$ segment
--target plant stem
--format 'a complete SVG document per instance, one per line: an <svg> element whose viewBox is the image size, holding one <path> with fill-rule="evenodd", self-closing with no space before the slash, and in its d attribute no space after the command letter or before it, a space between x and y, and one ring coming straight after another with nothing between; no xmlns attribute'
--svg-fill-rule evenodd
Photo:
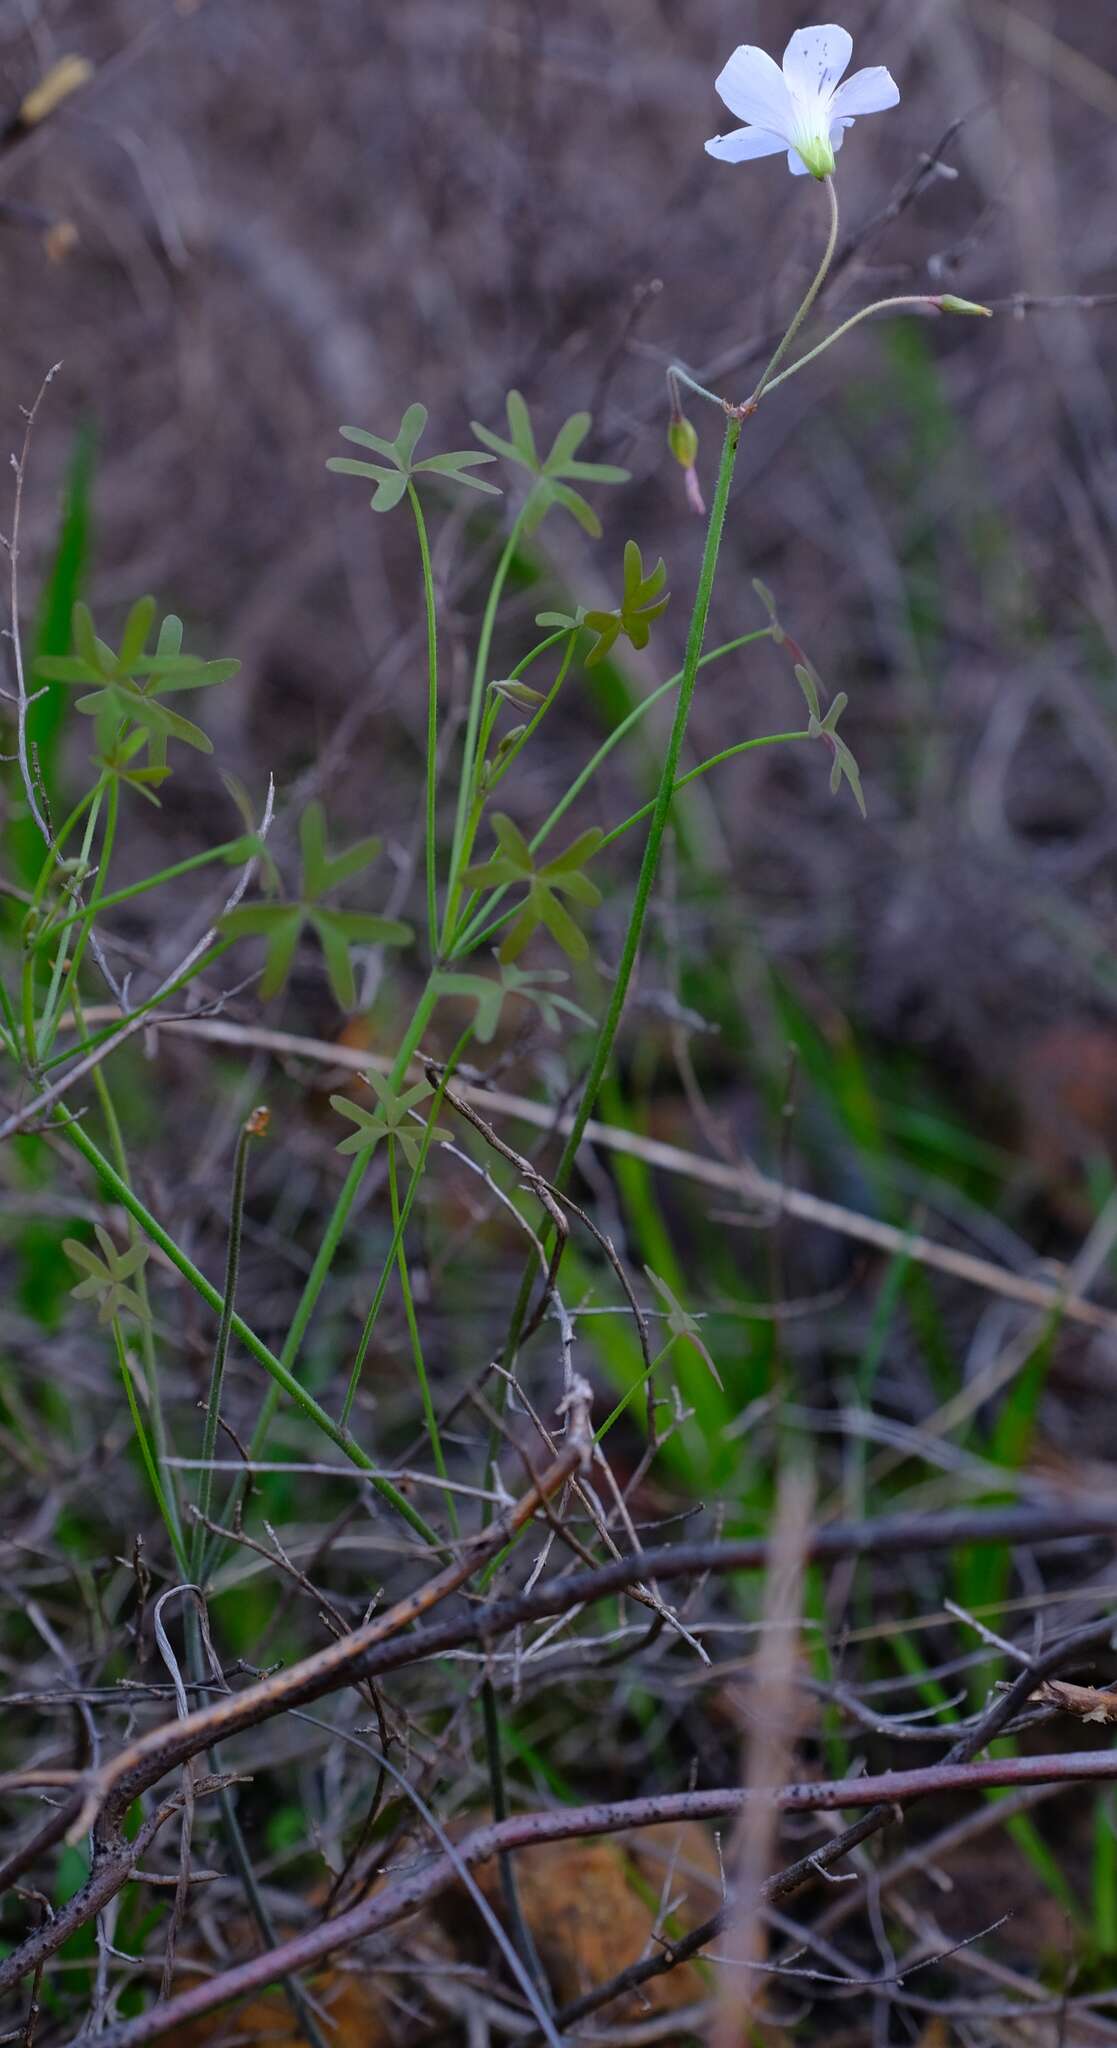
<svg viewBox="0 0 1117 2048"><path fill-rule="evenodd" d="M264 1134L259 1112L253 1112L242 1124L235 1147L224 1293L219 1326L212 1363L203 1434L196 1519L191 1544L190 1575L195 1584L199 1581L206 1544L205 1519L209 1516L212 1496L213 1464L218 1431L224 1374L233 1319L239 1268L248 1153L252 1137Z"/></svg>
<svg viewBox="0 0 1117 2048"><path fill-rule="evenodd" d="M639 702L607 736L555 806L529 843L531 852L537 852L609 754L652 707L681 683L684 671L680 670ZM485 918L491 916L506 891L506 885L498 889L455 938L452 957L460 957L463 952L473 949L489 933L481 931ZM772 627L752 630L703 654L698 663L700 670L720 657L772 635Z"/></svg>
<svg viewBox="0 0 1117 2048"><path fill-rule="evenodd" d="M397 1243L396 1257L412 1356L434 1463L439 1476L444 1482L448 1476L438 1423L429 1383L411 1288L402 1227L394 1138L389 1137L387 1144L388 1181L394 1238ZM449 1524L453 1535L457 1537L461 1531L453 1492L447 1489L444 1496Z"/></svg>
<svg viewBox="0 0 1117 2048"><path fill-rule="evenodd" d="M373 1461L313 1398L289 1370L235 1311L231 1319L231 1331L305 1414L351 1462L367 1473L373 1486L425 1542L437 1546L439 1538L393 1484L377 1471ZM55 1127L82 1155L114 1198L123 1206L207 1304L220 1314L223 1298L142 1203L89 1136L82 1123L65 1112Z"/></svg>
<svg viewBox="0 0 1117 2048"><path fill-rule="evenodd" d="M367 1352L393 1268L419 1187L446 1088L473 1035L473 1026L469 1025L464 1031L443 1069L439 1085L432 1102L418 1157L399 1216L394 1225L393 1236L361 1335L351 1371L339 1420L339 1427L347 1427Z"/></svg>
<svg viewBox="0 0 1117 2048"><path fill-rule="evenodd" d="M130 1364L119 1318L113 1317L112 1330L117 1357L135 1433L154 1498L165 1525L172 1548L179 1566L185 1576L188 1570L187 1558L176 1517L172 1513L161 1480L157 1462L146 1432L133 1384Z"/></svg>
<svg viewBox="0 0 1117 2048"><path fill-rule="evenodd" d="M530 492L512 526L493 577L484 611L475 660L462 761L452 848L447 909L449 909L461 864L461 849L472 788L477 738L491 646L499 604L507 577L519 546L524 521L532 496ZM449 925L444 922L441 944L445 950Z"/></svg>
<svg viewBox="0 0 1117 2048"><path fill-rule="evenodd" d="M573 1124L553 1176L553 1184L561 1189L569 1176L611 1054L638 951L672 801L679 758L694 693L742 424L741 419L731 416L727 419L717 483L712 503L675 713L629 921L606 1015L600 1030ZM504 1352L505 1365L512 1365L536 1270L533 1260L525 1269Z"/></svg>
<svg viewBox="0 0 1117 2048"><path fill-rule="evenodd" d="M754 390L749 404L757 404L807 316L826 278L834 256L839 232L839 209L833 176L827 176L825 182L830 208L830 226L827 242L820 265L804 298Z"/></svg>
<svg viewBox="0 0 1117 2048"><path fill-rule="evenodd" d="M901 295L872 303L851 316L829 335L778 375L768 381L765 387L766 392L780 385L828 349L862 321L880 312L917 307L937 309L937 301L932 295Z"/></svg>
<svg viewBox="0 0 1117 2048"><path fill-rule="evenodd" d="M810 740L811 734L805 729L765 735L736 743L704 761L690 770L675 782L673 794L677 794L694 781L729 759L763 747L794 741ZM626 833L656 809L654 799L604 835L596 849L595 856Z"/></svg>
<svg viewBox="0 0 1117 2048"><path fill-rule="evenodd" d="M213 862L225 858L241 845L242 839L227 842L184 859L149 877L100 897L95 906L98 912L102 912ZM76 922L87 916L91 906L84 906L57 922L45 928L33 942L36 949L49 942Z"/></svg>
<svg viewBox="0 0 1117 2048"><path fill-rule="evenodd" d="M435 589L427 529L418 491L409 477L406 490L414 517L420 550L426 618L428 683L427 716L426 817L426 885L430 960L434 962L438 953L436 804L437 794L438 687L437 624Z"/></svg>

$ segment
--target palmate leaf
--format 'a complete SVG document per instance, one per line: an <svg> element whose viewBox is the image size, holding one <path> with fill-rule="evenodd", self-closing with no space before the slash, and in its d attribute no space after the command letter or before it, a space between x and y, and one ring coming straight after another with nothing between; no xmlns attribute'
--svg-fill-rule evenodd
<svg viewBox="0 0 1117 2048"><path fill-rule="evenodd" d="M141 1297L129 1284L142 1270L149 1256L148 1246L136 1241L123 1253L118 1252L108 1232L99 1223L93 1227L102 1253L100 1257L78 1239L64 1239L62 1245L63 1251L85 1276L71 1291L75 1299L92 1299L98 1301L98 1321L107 1325L125 1308L143 1322L147 1320L147 1311Z"/></svg>
<svg viewBox="0 0 1117 2048"><path fill-rule="evenodd" d="M590 908L601 902L601 893L582 869L599 847L603 834L595 827L583 833L564 851L537 869L531 850L518 827L503 813L494 813L491 821L500 850L489 861L466 870L465 880L472 889L527 884L527 896L498 950L498 959L505 965L516 960L541 924L570 957L580 959L588 956L588 940L558 898L561 893Z"/></svg>
<svg viewBox="0 0 1117 2048"><path fill-rule="evenodd" d="M384 1077L371 1070L361 1076L378 1097L376 1110L369 1112L346 1096L338 1094L330 1097L331 1106L355 1125L355 1129L335 1148L343 1155L356 1157L371 1153L382 1140L387 1139L398 1143L409 1165L417 1169L424 1128L412 1115L418 1104L426 1100L433 1092L429 1083L423 1079L402 1093L395 1092ZM436 1125L431 1134L432 1140L448 1140L452 1133Z"/></svg>
<svg viewBox="0 0 1117 2048"><path fill-rule="evenodd" d="M597 514L582 495L569 487L572 481L618 484L629 481L630 472L614 465L581 462L574 457L593 424L589 412L574 413L560 427L545 459L539 453L530 416L522 394L513 389L506 397L507 440L476 420L471 423L476 438L492 453L523 468L534 480L522 517L524 534L530 537L554 506L566 510L592 539L600 536L601 526Z"/></svg>
<svg viewBox="0 0 1117 2048"><path fill-rule="evenodd" d="M35 674L46 680L85 688L86 694L76 700L79 712L120 728L114 740L104 735L104 765L113 766L120 746L137 730L145 736L149 767L160 780L167 774L167 743L173 738L200 751L212 752L212 743L199 727L158 701L170 693L214 686L235 676L241 664L233 660L208 661L181 653L183 630L181 619L169 614L161 621L154 654L145 652L156 614L155 599L146 596L133 605L126 619L117 651L97 636L88 606L77 602L72 615L73 656L45 658L35 664ZM141 771L131 766L124 778L138 788Z"/></svg>
<svg viewBox="0 0 1117 2048"><path fill-rule="evenodd" d="M402 500L412 479L425 474L439 476L489 494L499 494L499 487L471 473L474 468L494 460L491 454L472 450L454 451L414 461L415 450L429 418L425 407L417 402L406 409L395 439L390 441L357 427L343 426L339 430L343 438L356 445L366 447L383 459L378 464L347 457L329 457L326 467L333 472L360 476L376 484L370 503L372 510L387 514Z"/></svg>
<svg viewBox="0 0 1117 2048"><path fill-rule="evenodd" d="M438 993L474 1002L474 1034L480 1044L488 1045L495 1037L506 1000L513 997L536 1006L547 1029L556 1032L561 1028L561 1012L590 1027L594 1023L590 1015L569 997L556 992L557 987L567 983L568 977L563 969L521 971L514 963L499 963L498 977L469 972L444 972L438 976Z"/></svg>
<svg viewBox="0 0 1117 2048"><path fill-rule="evenodd" d="M624 550L623 593L620 606L614 611L591 610L585 613L585 624L597 634L598 638L586 657L586 666L594 665L605 658L623 634L638 651L648 646L650 626L665 610L669 601L669 593L659 594L666 579L666 566L661 557L649 574L645 575L641 552L637 543L629 539Z"/></svg>
<svg viewBox="0 0 1117 2048"><path fill-rule="evenodd" d="M265 963L259 994L266 1000L279 993L288 979L300 938L307 927L313 931L323 955L331 990L343 1011L356 1008L357 994L350 945L404 946L415 937L410 924L369 912L323 908L320 898L369 866L381 852L381 840L366 838L335 857L328 853L323 806L316 800L307 805L300 822L302 871L300 895L294 901L239 906L221 918L221 930L232 939L256 935L265 939Z"/></svg>

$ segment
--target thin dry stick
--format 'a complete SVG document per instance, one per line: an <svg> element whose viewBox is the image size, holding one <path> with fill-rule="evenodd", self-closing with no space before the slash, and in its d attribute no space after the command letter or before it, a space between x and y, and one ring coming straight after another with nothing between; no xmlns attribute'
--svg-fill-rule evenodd
<svg viewBox="0 0 1117 2048"><path fill-rule="evenodd" d="M132 1801L167 1773L210 1745L294 1707L304 1705L362 1674L362 1660L463 1586L533 1518L543 1499L555 1494L590 1457L589 1389L577 1380L568 1399L568 1433L560 1453L520 1499L499 1514L477 1538L463 1546L463 1555L373 1620L299 1663L138 1738L108 1764L86 1774L78 1800L67 1800L35 1840L9 1859L6 1876L24 1868L28 1859L66 1833L75 1841L96 1821L95 1850L89 1878L50 1923L0 1963L0 1991L10 1987L112 1898L128 1878L135 1859L134 1846L123 1837L123 1820Z"/></svg>
<svg viewBox="0 0 1117 2048"><path fill-rule="evenodd" d="M488 1644L502 1632L562 1613L642 1580L662 1581L696 1573L764 1568L771 1548L763 1539L663 1548L610 1561L591 1572L571 1573L534 1591L475 1606L466 1616L404 1634L407 1624L442 1599L506 1539L512 1514L527 1520L542 1497L557 1493L588 1451L588 1421L575 1412L563 1454L510 1514L490 1526L485 1547L463 1566L452 1567L361 1630L274 1677L141 1736L92 1778L64 1771L15 1774L19 1783L69 1784L74 1789L36 1836L13 1852L0 1870L0 1886L8 1885L72 1828L78 1832L89 1804L105 1800L92 1872L80 1892L62 1908L51 1930L28 1937L19 1949L0 1962L0 1991L9 1988L98 1911L128 1879L137 1851L122 1836L119 1825L131 1800L211 1742L352 1683L475 1643ZM1113 1534L1117 1527L1117 1505L1111 1502L1092 1512L1006 1509L923 1518L903 1516L812 1531L805 1548L809 1560L928 1551L989 1542L1033 1542L1086 1533ZM1112 1621L1086 1628L1034 1661L979 1725L953 1747L947 1762L968 1759L1024 1706L1031 1682L1052 1674L1076 1652L1108 1639ZM885 1825L892 1809L876 1808L876 1826Z"/></svg>
<svg viewBox="0 0 1117 2048"><path fill-rule="evenodd" d="M507 1850L682 1822L722 1819L743 1812L750 1794L738 1787L611 1802L519 1816L477 1829L456 1845L455 1858L437 1857L355 1907L123 2024L102 2032L99 2048L135 2048L226 2003L263 1989L280 1973L307 1968L397 1922L445 1891L458 1879L460 1865L471 1867ZM893 1819L900 1803L926 1797L1030 1784L1098 1782L1117 1780L1117 1751L1098 1750L1060 1755L1020 1757L881 1774L871 1777L790 1785L760 1795L779 1812L836 1811L864 1807ZM674 1946L680 1961L724 1930L723 1914ZM828 1844L795 1867L798 1885L806 1882L836 1855ZM781 1872L764 1886L765 1899L789 1895L789 1873ZM863 1840L869 1814L856 1830Z"/></svg>
<svg viewBox="0 0 1117 2048"><path fill-rule="evenodd" d="M831 1232L871 1245L891 1257L898 1255L943 1272L981 1290L1100 1330L1117 1331L1117 1314L1066 1290L1060 1283L1013 1273L989 1260L877 1220L774 1180L748 1165L729 1165L591 1118L585 1127L584 1142L635 1157L661 1170L744 1198L764 1212L787 1214ZM358 1072L371 1067L388 1074L391 1060L327 1041L216 1019L147 1019L152 1030L303 1059ZM573 1118L556 1114L547 1105L501 1090L471 1086L458 1081L458 1095L491 1113L513 1117L558 1136L571 1130ZM86 1023L109 1021L119 1013L110 1005L85 1011Z"/></svg>

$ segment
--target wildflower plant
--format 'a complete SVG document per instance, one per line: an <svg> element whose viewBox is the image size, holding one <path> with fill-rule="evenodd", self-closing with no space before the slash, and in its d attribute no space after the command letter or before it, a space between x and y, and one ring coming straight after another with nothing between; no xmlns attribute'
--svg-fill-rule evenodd
<svg viewBox="0 0 1117 2048"><path fill-rule="evenodd" d="M3 1136L32 1131L79 1162L94 1189L131 1219L126 1252L98 1225L99 1252L68 1236L64 1249L84 1275L74 1292L113 1328L150 1486L181 1564L187 1510L208 1505L227 1346L238 1346L267 1387L243 1465L268 1457L281 1402L356 1467L409 1535L439 1557L458 1530L451 1490L418 1504L387 1475L374 1428L357 1403L384 1298L396 1278L438 1487L447 1471L424 1359L421 1306L408 1263L412 1211L449 1124L445 1096L470 1054L485 1063L515 1011L570 1037L579 1074L546 1183L505 1147L516 1202L546 1194L544 1223L509 1311L493 1408L498 1418L539 1281L557 1287L564 1201L589 1120L612 1066L678 791L760 745L822 743L830 757L830 788L867 810L858 765L839 727L848 694L839 688L827 705L818 674L761 585L768 624L744 620L726 649L706 647L710 610L741 439L757 409L861 323L879 312L983 313L951 295L906 295L866 304L796 354L797 337L818 309L838 244L837 158L853 122L896 105L899 89L882 65L847 75L852 38L832 23L796 32L780 64L744 45L724 65L716 90L744 126L705 145L710 155L731 166L783 152L809 206L817 182L825 195L821 260L770 358L746 395L708 389L679 362L668 370L668 451L685 473L688 506L707 523L680 669L649 691L582 758L546 817L527 817L537 783L520 772L545 760L555 704L585 687L584 673L637 649L659 658L668 632L667 566L628 539L614 608L570 588L525 631L517 609L498 665L492 652L511 578L529 584L544 572L538 537L550 515L564 514L588 541L599 538L609 493L628 484L629 470L601 457L590 413L576 410L548 438L516 389L506 395L504 433L474 421L475 446L421 457L427 409L409 403L395 431L343 426L358 455L328 457L329 470L367 486L376 516L398 515L412 558L425 670L425 759L415 872L386 907L379 834L331 852L324 804L270 790L207 850L120 883L120 842L140 799L151 801L190 756L209 756L214 742L178 709L178 697L233 682L239 664L183 651L184 627L144 597L127 613L115 650L78 597L69 649L17 670L13 799L36 836L35 870L20 885L0 994L0 1049L7 1067ZM394 1031L366 1105L334 1092L332 1110L351 1127L334 1143L344 1165L282 1327L267 1339L234 1305L249 1148L237 1141L225 1286L217 1287L158 1213L158 1183L134 1168L121 1127L117 1054L160 1017L216 1022L232 995L290 1009L292 970L302 942L324 1006L346 1014L359 1005L354 951L377 955L387 999L371 1021L373 1038ZM766 641L785 650L808 720L785 734L726 733L719 753L680 772L691 709L707 667L728 652ZM175 1444L194 1427L192 1412L171 1422L149 1289L190 1288L217 1325L202 1487L195 1492ZM480 606L459 718L442 665L443 610L426 517L459 488L469 492L466 532L494 563ZM351 1354L300 1372L306 1336L350 1234L359 1194L385 1207L389 1249L377 1274L349 1274L342 1327L357 1289L362 1325ZM123 973L115 913L213 867L221 884L175 957ZM59 755L49 790L27 724L35 690L59 687L94 725L98 748L92 785L75 800ZM660 703L671 709L653 796L627 819L603 816L600 769ZM670 1335L718 1377L710 1339L664 1280L647 1273ZM706 513L698 429L682 408L712 407L722 440ZM192 1583L217 1568L225 1538L191 1547ZM120 1317L138 1346L142 1411ZM484 1496L486 1517L500 1498L492 1453ZM297 837L299 878L287 895L282 889ZM243 814L243 799L230 784L214 798ZM231 1488L230 1515L244 1504L246 1476ZM595 915L609 901L608 933Z"/></svg>
<svg viewBox="0 0 1117 2048"><path fill-rule="evenodd" d="M380 837L330 851L322 803L307 803L298 824L302 876L289 896L279 884L288 857L272 845L273 799L213 849L116 888L111 881L125 808L136 795L154 801L185 750L208 754L211 738L171 700L233 681L238 663L184 652L182 622L144 597L130 609L114 649L80 600L73 605L71 650L39 660L32 685L63 689L97 729L96 781L84 798L55 815L27 742L27 685L20 703L18 765L26 811L41 829L41 858L21 928L20 988L2 992L0 1036L7 1061L24 1075L24 1098L5 1128L52 1125L193 1286L200 1280L133 1189L123 1152L103 1151L92 1119L72 1111L69 1094L93 1071L104 1109L114 1051L139 1023L214 975L232 948L263 941L260 1001L282 999L303 938L315 940L332 1000L347 1012L359 1001L354 949L402 958L418 945L426 955L419 993L369 1112L337 1095L333 1104L355 1127L339 1146L349 1171L279 1355L255 1339L256 1355L290 1399L291 1369L339 1248L356 1193L384 1136L393 1137L417 1187L438 1120L425 1133L412 1114L430 1086L410 1068L455 1003L470 1020L447 1073L469 1045L492 1045L511 1001L533 1006L548 1028L588 1031L594 1008L558 990L552 948L586 971L594 950L594 913L621 886L604 855L637 832L643 847L554 1184L563 1188L612 1058L677 789L756 745L820 741L831 754L831 789L847 784L862 813L866 802L856 761L839 727L848 696L840 689L826 707L817 672L760 585L769 624L738 635L737 646L766 638L785 648L807 705L807 725L787 734L735 738L681 777L679 765L694 694L706 662L705 633L738 450L749 417L854 327L879 310L985 311L950 295L893 298L862 307L795 356L795 338L816 309L838 245L837 156L854 122L897 105L899 89L883 65L848 73L853 41L831 23L796 31L778 63L750 45L734 50L716 80L718 93L743 126L706 144L709 155L735 166L783 151L791 171L823 186L828 216L820 265L762 374L744 399L703 387L681 363L668 371L668 449L685 472L688 504L708 522L681 672L647 695L589 757L549 816L531 828L514 820L502 797L528 750L538 750L559 694L624 648L656 648L668 603L666 562L646 563L636 539L625 543L620 597L614 608L568 599L537 614L537 634L510 668L494 672L492 646L511 571L551 514L565 513L591 541L602 533L601 492L625 486L629 470L598 455L590 413L577 409L548 437L516 389L507 394L503 432L475 420L474 445L423 456L429 414L418 400L407 405L394 431L348 425L340 433L358 453L328 457L331 471L371 486L371 508L379 517L409 508L418 548L417 580L426 626L426 761L422 877L425 928L367 898ZM440 670L440 605L424 508L463 488L500 547L480 617L460 739L448 734L445 686ZM115 978L100 936L115 910L212 861L237 873L200 944L141 991ZM592 802L596 775L610 753L665 695L674 706L655 797L628 819L584 824L558 853L551 837L572 802ZM700 439L683 397L717 409L723 445L707 517L699 481ZM134 1310L125 1270L83 1252L87 1292ZM86 1028L83 1007L108 986L118 1019ZM523 1323L530 1283L526 1277L509 1321L510 1356ZM159 1481L172 1505L182 1488L178 1475L160 1468ZM521 482L506 519L500 492ZM157 1417L156 1456L168 1439ZM301 1387L303 1413L320 1412Z"/></svg>

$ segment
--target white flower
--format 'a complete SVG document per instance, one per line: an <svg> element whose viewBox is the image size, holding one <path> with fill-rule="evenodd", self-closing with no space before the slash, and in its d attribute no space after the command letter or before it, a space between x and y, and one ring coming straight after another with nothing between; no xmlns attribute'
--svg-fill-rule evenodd
<svg viewBox="0 0 1117 2048"><path fill-rule="evenodd" d="M716 90L729 109L749 125L706 142L706 152L725 161L740 162L787 150L789 169L797 176L808 172L820 179L832 173L845 130L859 116L889 109L899 103L899 90L887 69L879 66L860 70L841 84L852 53L852 36L838 24L807 27L793 34L784 53L782 71L764 50L743 44L736 49L716 81Z"/></svg>

